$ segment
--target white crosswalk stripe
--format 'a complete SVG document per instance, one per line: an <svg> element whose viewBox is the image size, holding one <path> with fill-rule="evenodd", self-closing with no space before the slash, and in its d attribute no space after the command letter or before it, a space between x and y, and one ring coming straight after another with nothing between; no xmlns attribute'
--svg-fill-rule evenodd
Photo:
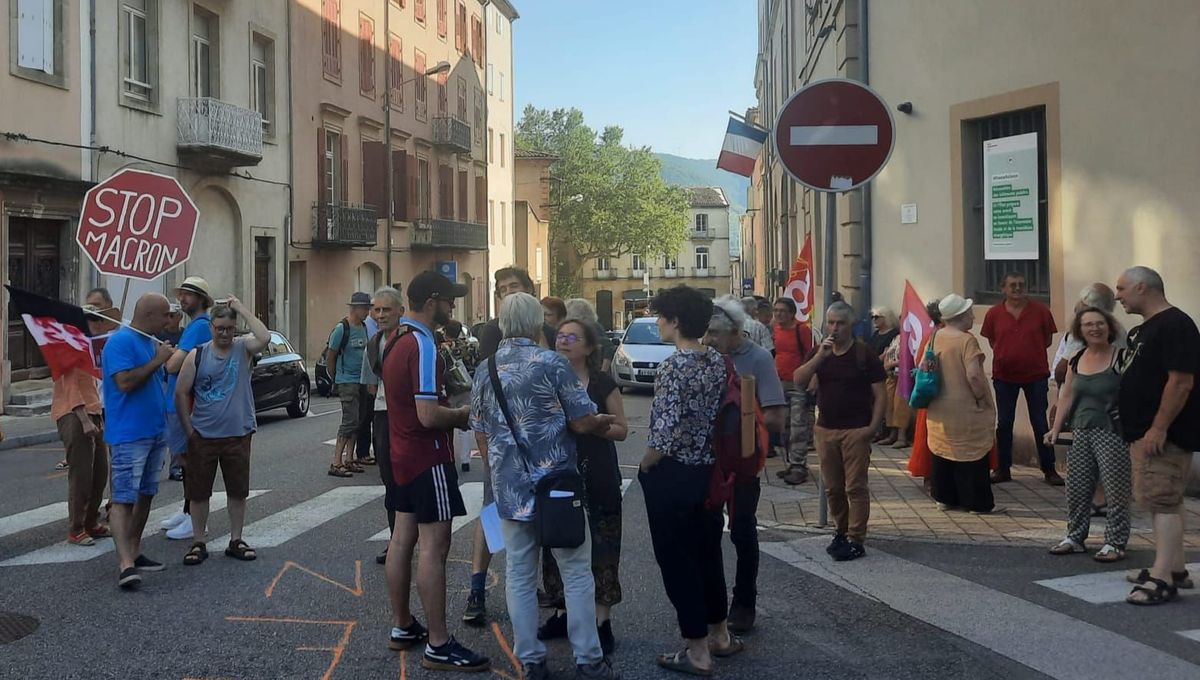
<svg viewBox="0 0 1200 680"><path fill-rule="evenodd" d="M243 531L243 539L253 548L266 548L278 546L382 496L385 492L382 485L363 486L363 485L338 487L249 524ZM219 545L227 544L230 536L226 535L209 542Z"/></svg>
<svg viewBox="0 0 1200 680"><path fill-rule="evenodd" d="M1098 626L971 581L889 554L872 546L866 559L834 565L824 551L828 536L762 544L761 550L793 567L816 576L853 593L884 604L900 612L972 642L1058 680L1076 679L1142 677L1150 667L1156 680L1193 680L1200 676L1200 667L1160 650ZM1069 663L1063 663L1063 650L1086 649L1086 654L1073 654Z"/></svg>
<svg viewBox="0 0 1200 680"><path fill-rule="evenodd" d="M1073 576L1035 581L1039 585L1094 604L1110 604L1124 601L1132 586L1125 580L1126 569L1081 574ZM1190 563L1185 567L1194 574L1200 573L1200 563ZM1180 590L1180 596L1189 596L1189 590Z"/></svg>
<svg viewBox="0 0 1200 680"><path fill-rule="evenodd" d="M0 518L0 539L32 528L68 518L68 504L64 502L58 502L12 515Z"/></svg>
<svg viewBox="0 0 1200 680"><path fill-rule="evenodd" d="M64 541L8 559L0 563L0 567L7 567L88 561L112 552L115 548L112 538L96 539L94 546L75 546ZM181 507L178 502L150 511L143 538L152 536L160 531L160 522L176 513ZM210 501L210 511L216 511L224 508L228 502L225 492L214 492ZM251 498L267 493L267 490L250 490Z"/></svg>

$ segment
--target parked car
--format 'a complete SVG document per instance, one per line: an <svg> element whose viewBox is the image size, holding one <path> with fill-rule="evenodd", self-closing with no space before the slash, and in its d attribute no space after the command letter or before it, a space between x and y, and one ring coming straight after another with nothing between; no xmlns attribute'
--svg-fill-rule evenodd
<svg viewBox="0 0 1200 680"><path fill-rule="evenodd" d="M295 419L308 415L311 385L303 360L281 333L272 331L270 341L260 354L256 355L251 380L256 413L279 408L286 408L289 416Z"/></svg>
<svg viewBox="0 0 1200 680"><path fill-rule="evenodd" d="M654 316L634 319L626 329L615 354L612 364L612 373L614 380L622 391L629 389L652 389L656 378L658 365L665 359L676 351L674 344L662 342Z"/></svg>

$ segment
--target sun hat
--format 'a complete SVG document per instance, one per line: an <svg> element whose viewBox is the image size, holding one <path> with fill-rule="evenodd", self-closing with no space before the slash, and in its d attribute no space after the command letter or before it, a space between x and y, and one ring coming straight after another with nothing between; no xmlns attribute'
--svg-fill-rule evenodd
<svg viewBox="0 0 1200 680"><path fill-rule="evenodd" d="M210 287L208 283L204 278L196 276L190 276L185 279L176 290L176 292L184 291L193 293L201 296L211 303L213 302L213 298L210 292Z"/></svg>
<svg viewBox="0 0 1200 680"><path fill-rule="evenodd" d="M943 321L947 321L963 314L970 310L974 304L972 299L966 299L956 294L951 293L942 298L938 305L939 312L941 313Z"/></svg>

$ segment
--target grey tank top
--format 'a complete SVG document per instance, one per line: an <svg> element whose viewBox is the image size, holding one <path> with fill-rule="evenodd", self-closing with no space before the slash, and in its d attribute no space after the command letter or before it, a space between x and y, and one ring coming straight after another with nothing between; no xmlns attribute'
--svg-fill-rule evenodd
<svg viewBox="0 0 1200 680"><path fill-rule="evenodd" d="M1111 365L1102 371L1094 374L1083 374L1076 371L1073 380L1074 407L1072 412L1071 425L1073 430L1092 429L1112 430L1113 426L1109 414L1116 401L1121 377Z"/></svg>
<svg viewBox="0 0 1200 680"><path fill-rule="evenodd" d="M245 338L236 338L226 357L220 357L211 342L203 344L193 386L195 405L192 414L192 424L198 434L207 439L244 436L256 432L256 422L250 376L250 360L245 351Z"/></svg>

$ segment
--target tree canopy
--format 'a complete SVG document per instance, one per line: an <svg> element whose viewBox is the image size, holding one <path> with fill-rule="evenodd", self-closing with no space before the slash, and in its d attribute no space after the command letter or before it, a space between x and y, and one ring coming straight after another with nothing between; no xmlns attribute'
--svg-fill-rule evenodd
<svg viewBox="0 0 1200 680"><path fill-rule="evenodd" d="M555 259L553 289L559 296L579 293L581 271L589 259L637 253L650 257L676 253L685 238L689 220L689 202L685 190L665 184L660 176L660 162L647 147L624 146L622 128L610 125L598 134L585 124L582 112L575 108L550 111L527 106L516 129L516 146L523 150L553 153L558 158L551 167L551 256Z"/></svg>

